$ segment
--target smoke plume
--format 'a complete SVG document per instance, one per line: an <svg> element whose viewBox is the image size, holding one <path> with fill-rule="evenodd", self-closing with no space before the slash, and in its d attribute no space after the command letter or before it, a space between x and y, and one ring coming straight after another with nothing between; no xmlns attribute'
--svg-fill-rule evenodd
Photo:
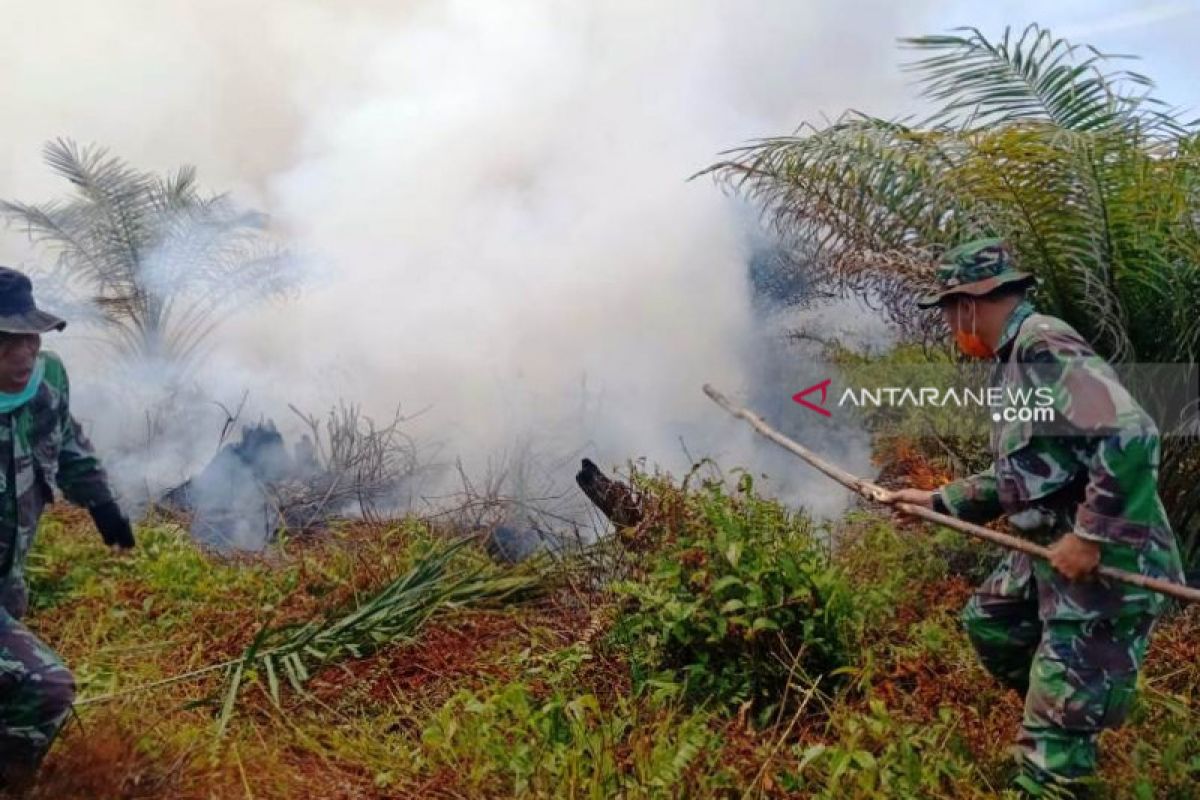
<svg viewBox="0 0 1200 800"><path fill-rule="evenodd" d="M384 2L110 2L96 7L50 0L12 14L0 37L0 75L9 97L0 180L5 196L38 201L63 192L36 158L42 141L61 134L104 144L142 169L196 163L201 181L271 215L274 232L306 257L306 289L289 303L249 311L218 332L197 387L207 412L166 421L172 447L113 461L126 491L170 485L213 453L223 413L211 400L233 408L248 390L247 419L267 414L288 425L287 403L317 412L347 398L378 417L425 408L409 429L443 461L483 470L498 452L537 452L553 464L585 454L607 466L639 457L679 472L702 455L770 474L769 489L828 512L842 501L802 467L757 442L700 394L706 380L742 398L774 399L774 418L858 469L867 469L864 443L786 400L822 371L779 345L750 302L747 275L754 217L707 181L687 181L723 148L852 106L893 114L905 95L893 38L910 30L913 8L863 0L834 5L775 2L556 0ZM78 412L105 451L144 433L147 423L131 396L155 392L153 376L124 377L114 388L111 369L86 357L89 332L77 327L47 344L68 357ZM0 249L6 260L34 268L40 258L15 234Z"/></svg>

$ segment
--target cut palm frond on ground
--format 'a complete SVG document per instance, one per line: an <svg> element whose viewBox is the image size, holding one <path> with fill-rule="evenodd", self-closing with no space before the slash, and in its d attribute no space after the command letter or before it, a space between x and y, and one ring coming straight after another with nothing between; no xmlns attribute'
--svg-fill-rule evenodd
<svg viewBox="0 0 1200 800"><path fill-rule="evenodd" d="M273 702L280 705L284 680L301 695L309 678L323 667L343 659L364 657L385 646L411 639L432 616L440 612L486 603L494 603L533 591L540 582L536 574L489 574L480 568L454 568L451 562L474 539L466 538L424 556L410 570L350 609L339 609L322 618L305 623L262 628L241 657L142 686L80 700L76 706L88 706L221 671L226 671L217 731L223 733L233 715L240 690L248 680L261 677Z"/></svg>
<svg viewBox="0 0 1200 800"><path fill-rule="evenodd" d="M440 611L501 599L532 590L538 581L533 575L484 576L479 570L456 572L449 569L452 558L473 539L467 538L425 557L408 572L350 611L303 624L262 630L233 668L225 688L225 700L219 724L222 728L227 724L237 694L249 669L261 669L265 676L268 692L277 705L281 698L281 675L298 692L303 693L303 686L315 669L341 659L363 657L383 646L411 638L431 616Z"/></svg>

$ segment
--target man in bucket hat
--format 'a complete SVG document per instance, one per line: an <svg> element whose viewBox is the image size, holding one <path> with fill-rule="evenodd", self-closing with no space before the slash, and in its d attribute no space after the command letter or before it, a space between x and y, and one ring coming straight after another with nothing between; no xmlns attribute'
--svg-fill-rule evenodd
<svg viewBox="0 0 1200 800"><path fill-rule="evenodd" d="M66 322L36 307L29 278L19 272L0 266L0 788L19 792L31 782L39 764L67 718L74 698L74 678L56 655L19 621L28 608L24 567L45 504L52 501L56 485L67 499L88 509L106 544L123 549L134 547L131 525L114 500L106 476L89 443L69 410L68 378L60 358L41 349L41 334L64 329Z"/></svg>
<svg viewBox="0 0 1200 800"><path fill-rule="evenodd" d="M891 493L891 500L921 505L978 523L1004 515L1024 535L1051 548L1049 564L1012 551L972 596L962 615L967 632L984 666L1000 681L1025 696L1025 710L1017 747L1021 766L1016 785L1031 797L1060 797L1082 792L1096 765L1096 741L1101 730L1119 725L1127 714L1155 620L1166 600L1154 592L1110 581L1093 574L1100 564L1183 583L1180 555L1157 490L1160 441L1156 425L1120 383L1111 367L1065 321L1036 313L1025 295L1035 278L1016 269L1003 241L981 238L947 251L936 274L940 290L919 300L920 308L939 307L962 352L994 363L991 384L1006 389L1049 389L1053 396L1054 424L1044 426L994 413L991 443L994 464L984 472L950 483L933 492L907 489Z"/></svg>

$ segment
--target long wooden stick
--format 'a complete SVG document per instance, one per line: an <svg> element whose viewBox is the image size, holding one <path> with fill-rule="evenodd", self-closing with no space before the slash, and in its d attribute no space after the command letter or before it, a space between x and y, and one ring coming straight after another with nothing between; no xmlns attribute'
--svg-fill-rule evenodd
<svg viewBox="0 0 1200 800"><path fill-rule="evenodd" d="M702 390L715 402L735 417L745 420L761 435L796 455L829 477L869 500L888 504L910 515L925 519L1007 548L1019 551L1049 561L1049 549L1019 537L996 531L918 506L906 503L887 503L890 492L882 487L846 471L770 427L763 419L750 410L735 405L711 385L705 384ZM1099 575L1120 582L1152 590L1186 602L1200 602L1200 589L1190 587L1169 581L1101 565L1096 569Z"/></svg>

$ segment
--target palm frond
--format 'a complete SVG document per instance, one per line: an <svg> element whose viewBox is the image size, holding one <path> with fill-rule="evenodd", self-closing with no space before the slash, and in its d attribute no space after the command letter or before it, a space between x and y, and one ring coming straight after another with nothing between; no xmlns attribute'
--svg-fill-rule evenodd
<svg viewBox="0 0 1200 800"><path fill-rule="evenodd" d="M249 671L263 671L268 695L276 705L282 701L281 676L299 694L312 675L323 667L341 659L364 657L384 646L412 638L429 618L442 611L482 603L493 603L528 593L537 587L540 579L530 574L487 575L476 569L452 569L452 561L473 539L467 538L435 551L419 560L411 569L373 595L362 599L354 608L337 610L324 618L278 628L264 627L238 660L230 663L224 687L217 731L223 732L234 712L237 696Z"/></svg>
<svg viewBox="0 0 1200 800"><path fill-rule="evenodd" d="M975 198L957 192L947 180L961 155L962 144L953 135L915 130L903 124L850 113L825 129L803 129L798 135L765 140L722 154L727 157L703 172L761 207L782 239L802 243L810 286L841 292L850 291L882 299L892 319L904 325L914 293L929 286L934 258L928 244L952 241L968 233L987 234Z"/></svg>
<svg viewBox="0 0 1200 800"><path fill-rule="evenodd" d="M93 305L98 312L87 317L103 322L126 357L164 362L182 372L192 367L203 350L201 340L211 335L217 322L251 303L285 294L295 285L295 270L287 252L270 241L263 214L238 208L225 194L206 196L199 191L195 169L188 165L162 178L137 170L99 147L82 147L61 138L45 145L45 162L72 185L75 195L64 201L41 205L12 202L0 203L0 214L24 227L33 242L55 256L49 273L57 289L71 293L62 306Z"/></svg>
<svg viewBox="0 0 1200 800"><path fill-rule="evenodd" d="M819 246L848 241L858 246L879 249L900 247L919 237L946 235L970 220L969 208L943 187L940 179L955 157L949 150L957 145L951 137L913 130L902 124L851 113L826 128L802 130L800 135L769 139L723 154L729 157L704 171L760 205L776 223L798 236L816 241Z"/></svg>
<svg viewBox="0 0 1200 800"><path fill-rule="evenodd" d="M1106 64L1125 57L1102 53L1094 48L1074 45L1033 23L1016 38L1008 27L999 42L991 42L978 28L958 28L959 35L934 35L901 39L904 46L933 54L906 65L908 69L918 74L925 96L942 104L929 124L966 124L975 128L1016 122L1047 121L1068 130L1091 131L1114 125L1140 125L1152 128L1176 126L1170 115L1161 113L1162 104L1148 94L1153 85L1146 76L1127 70L1105 70Z"/></svg>

